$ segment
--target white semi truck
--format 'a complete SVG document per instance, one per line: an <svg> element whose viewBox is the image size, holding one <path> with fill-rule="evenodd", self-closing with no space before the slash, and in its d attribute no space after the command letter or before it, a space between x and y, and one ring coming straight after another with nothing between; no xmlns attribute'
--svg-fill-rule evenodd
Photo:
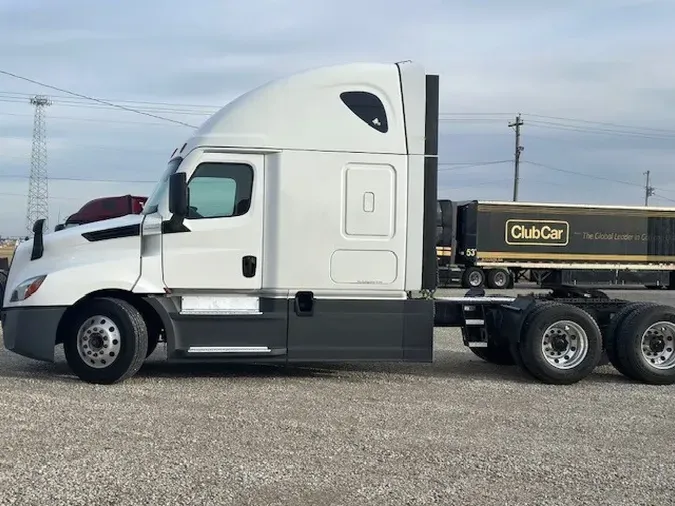
<svg viewBox="0 0 675 506"><path fill-rule="evenodd" d="M239 97L211 117L174 153L142 213L88 224L43 235L43 222L36 222L34 237L19 246L11 264L2 310L4 346L12 352L39 360L54 361L56 346L62 344L69 367L81 380L108 385L132 377L159 342L165 342L168 360L279 363L354 361L432 362L434 326L461 327L464 343L485 360L502 364L519 364L530 376L547 383L570 384L591 374L605 349L614 366L632 379L653 384L675 383L675 308L658 304L613 300L599 292L585 292L559 287L545 296L489 297L480 288L460 298L434 298L437 277L436 232L439 79L412 62L386 64L351 64L318 68L266 84Z"/></svg>

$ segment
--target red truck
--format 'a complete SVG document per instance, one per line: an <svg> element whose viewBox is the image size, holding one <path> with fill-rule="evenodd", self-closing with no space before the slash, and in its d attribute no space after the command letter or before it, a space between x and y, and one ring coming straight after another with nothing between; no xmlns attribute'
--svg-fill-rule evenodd
<svg viewBox="0 0 675 506"><path fill-rule="evenodd" d="M64 223L56 226L55 231L69 227L124 216L130 214L140 214L147 199L146 197L127 195L122 196L104 197L92 200L83 205L77 212L68 217Z"/></svg>

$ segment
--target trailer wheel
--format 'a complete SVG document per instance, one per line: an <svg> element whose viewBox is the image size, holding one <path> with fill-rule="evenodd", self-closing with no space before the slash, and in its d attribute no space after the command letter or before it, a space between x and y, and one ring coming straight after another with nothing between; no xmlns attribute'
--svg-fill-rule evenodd
<svg viewBox="0 0 675 506"><path fill-rule="evenodd" d="M625 305L612 317L603 337L606 356L613 367L624 376L630 377L629 371L625 369L621 362L618 360L616 351L617 335L622 328L627 318L635 312L647 307L655 306L658 304L651 302L633 302Z"/></svg>
<svg viewBox="0 0 675 506"><path fill-rule="evenodd" d="M596 368L602 353L602 338L600 329L595 319L585 311L575 306L557 303L547 303L536 309L531 313L523 328L523 333L515 351L520 355L522 367L534 377L546 383L563 385L575 383L586 377Z"/></svg>
<svg viewBox="0 0 675 506"><path fill-rule="evenodd" d="M630 313L625 319L622 327L617 330L615 345L616 359L627 377L646 383L658 385L667 385L675 383L675 308L662 305L653 305L639 308Z"/></svg>
<svg viewBox="0 0 675 506"><path fill-rule="evenodd" d="M468 347L475 355L489 363L500 365L510 366L516 363L508 347L491 345L487 347Z"/></svg>
<svg viewBox="0 0 675 506"><path fill-rule="evenodd" d="M483 270L477 267L472 266L465 269L462 275L462 288L478 288L483 286L485 282L485 274Z"/></svg>
<svg viewBox="0 0 675 506"><path fill-rule="evenodd" d="M508 288L511 280L511 276L509 271L505 269L498 268L489 270L487 276L487 284L489 288L498 289L504 289Z"/></svg>
<svg viewBox="0 0 675 506"><path fill-rule="evenodd" d="M140 368L145 358L148 347L148 334L146 325L140 312L128 302L113 298L97 298L85 303L74 318L63 341L65 357L72 371L83 381L98 384L111 384L120 382L134 375Z"/></svg>

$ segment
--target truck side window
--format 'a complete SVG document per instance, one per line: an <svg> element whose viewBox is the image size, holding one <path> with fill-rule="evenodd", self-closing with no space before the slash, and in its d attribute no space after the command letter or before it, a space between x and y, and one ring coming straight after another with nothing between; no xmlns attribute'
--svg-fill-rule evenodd
<svg viewBox="0 0 675 506"><path fill-rule="evenodd" d="M196 169L188 184L190 210L188 214L188 219L216 218L240 216L246 214L250 207L252 193L253 173L252 167L246 164L234 163L217 163L210 162L200 164Z"/></svg>
<svg viewBox="0 0 675 506"><path fill-rule="evenodd" d="M345 105L358 117L372 128L382 133L388 132L388 123L386 111L382 102L378 97L371 93L362 91L341 92L340 98Z"/></svg>

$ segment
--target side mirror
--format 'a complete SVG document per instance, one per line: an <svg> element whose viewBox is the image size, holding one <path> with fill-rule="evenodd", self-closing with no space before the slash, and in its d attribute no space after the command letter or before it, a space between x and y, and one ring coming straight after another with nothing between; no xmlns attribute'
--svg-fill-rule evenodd
<svg viewBox="0 0 675 506"><path fill-rule="evenodd" d="M186 177L186 173L182 172L171 174L169 181L169 211L176 216L182 218L187 216L189 209L189 204L188 191Z"/></svg>

